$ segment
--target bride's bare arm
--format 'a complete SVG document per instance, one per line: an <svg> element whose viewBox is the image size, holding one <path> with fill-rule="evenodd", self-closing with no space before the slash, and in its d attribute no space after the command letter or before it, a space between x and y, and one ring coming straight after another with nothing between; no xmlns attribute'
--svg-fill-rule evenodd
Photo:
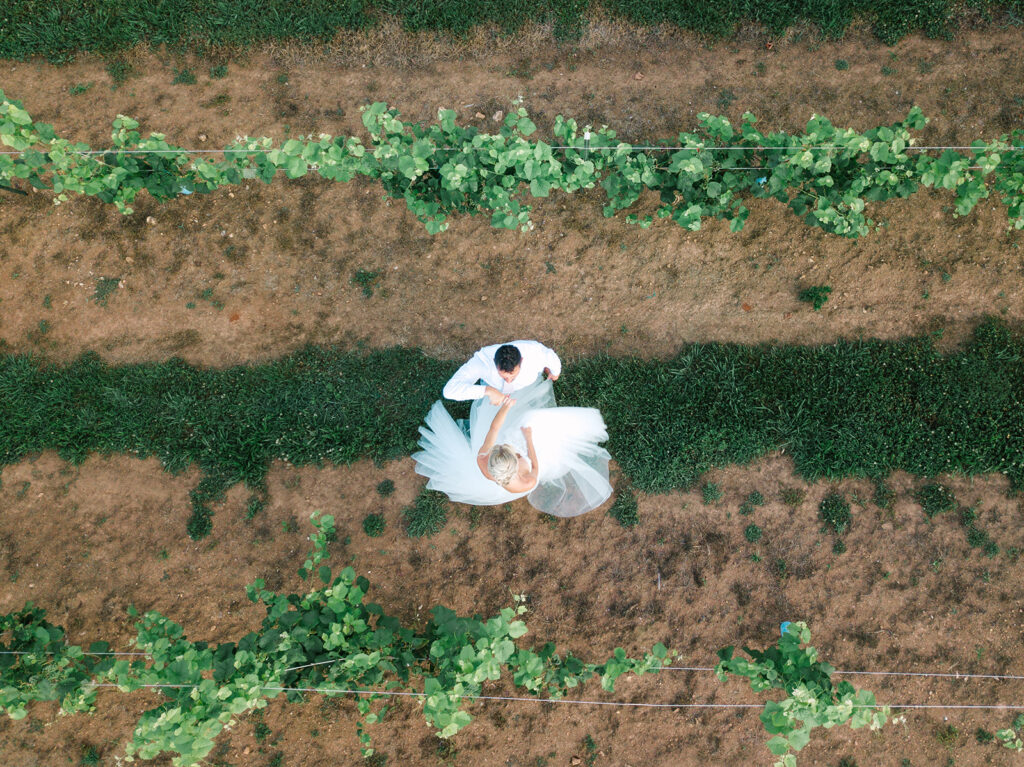
<svg viewBox="0 0 1024 767"><path fill-rule="evenodd" d="M531 471L523 478L535 484L538 477L539 469L537 456L532 437L532 428L527 426L521 427L526 443L528 456L531 466Z"/></svg>
<svg viewBox="0 0 1024 767"><path fill-rule="evenodd" d="M510 396L506 396L501 407L499 409L494 418L480 450L477 455L477 464L484 476L488 479L494 481L492 477L487 470L487 459L497 440L497 436L510 408L515 402Z"/></svg>

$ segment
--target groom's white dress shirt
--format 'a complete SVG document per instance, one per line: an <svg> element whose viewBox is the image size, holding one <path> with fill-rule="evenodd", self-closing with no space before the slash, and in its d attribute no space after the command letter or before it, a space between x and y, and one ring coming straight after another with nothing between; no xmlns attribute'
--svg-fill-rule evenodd
<svg viewBox="0 0 1024 767"><path fill-rule="evenodd" d="M561 374L561 361L555 352L537 341L529 340L518 340L505 344L494 344L480 349L456 372L443 388L443 397L453 400L475 400L486 396L486 384L504 393L514 392L535 382L546 367L554 378ZM522 356L520 371L512 382L506 382L500 375L494 360L495 353L502 345L511 345L517 348Z"/></svg>

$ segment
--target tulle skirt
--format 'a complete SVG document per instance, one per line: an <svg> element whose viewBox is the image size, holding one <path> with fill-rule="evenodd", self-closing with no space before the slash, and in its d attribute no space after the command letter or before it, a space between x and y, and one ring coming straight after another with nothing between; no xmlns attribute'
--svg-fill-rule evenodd
<svg viewBox="0 0 1024 767"><path fill-rule="evenodd" d="M456 422L440 401L434 403L420 429L420 451L413 455L416 472L428 478L427 487L444 493L453 501L475 505L499 505L524 496L538 510L558 517L572 517L594 509L610 497L612 488L608 480L609 453L598 444L609 438L600 412L594 408L556 407L551 381L542 380L512 394L516 402L509 411L498 435L498 444L508 443L525 457L528 451L520 427L531 426L538 465L538 482L533 490L513 494L482 475L476 463L476 457L498 410L485 396L472 404L469 421Z"/></svg>

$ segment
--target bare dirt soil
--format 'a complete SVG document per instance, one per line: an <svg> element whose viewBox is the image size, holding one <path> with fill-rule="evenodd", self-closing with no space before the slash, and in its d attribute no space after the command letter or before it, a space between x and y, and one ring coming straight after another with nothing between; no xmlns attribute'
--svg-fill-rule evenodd
<svg viewBox="0 0 1024 767"><path fill-rule="evenodd" d="M707 475L725 491L722 500L705 506L699 490L639 498L641 525L626 531L600 510L573 520L545 519L522 502L483 511L452 505L447 528L434 538L412 540L402 530L400 512L421 486L409 460L324 469L273 466L266 510L247 523L244 488L234 488L216 512L212 536L194 543L183 533L196 472L170 477L154 461L94 456L77 468L47 453L5 468L0 476L0 610L13 611L31 598L80 643L104 639L128 650L127 606L163 611L196 639L231 641L258 625L262 615L244 597L244 586L258 576L277 589L296 589L313 508L336 515L343 541L333 545L334 563L354 561L387 612L417 621L434 603L486 615L509 603L511 592L530 594L529 638L599 660L619 645L636 654L659 640L682 653L681 666L712 667L719 646L772 643L782 619L807 619L823 656L840 669L1021 674L1021 504L1001 478L944 478L1001 548L992 559L969 547L955 513L928 520L910 497L918 479L896 474L897 501L889 512L875 507L867 481L804 483L781 454ZM459 358L494 340L535 336L569 358L598 352L666 357L689 341L816 343L863 335L887 338L943 330L943 343L957 343L986 313L1024 320L1021 234L1007 234L1005 211L991 199L966 218L953 219L949 195L927 192L873 209L886 228L851 242L808 228L779 204L755 202L746 229L735 236L715 222L696 234L662 222L645 231L600 216L600 194L556 197L537 206L532 234L493 231L485 219L458 219L447 233L431 238L401 204L383 200L378 186L307 179L244 187L160 204L143 197L129 218L90 199L53 207L47 194L0 197L0 337L6 349L64 361L92 349L113 363L182 358L214 366L275 358L307 343L420 346L439 357ZM390 33L313 50L285 46L212 61L136 51L128 59L135 73L116 90L98 57L57 69L38 62L5 62L0 87L64 135L102 146L114 115L128 113L181 146L218 147L238 135L362 134L358 106L386 99L410 118L428 120L443 106L482 126L519 96L544 130L558 113L615 127L626 140L655 139L694 127L696 113L757 114L765 126L797 131L813 112L861 129L899 120L916 103L933 119L921 138L929 144L962 145L1024 124L1024 63L1020 30L968 32L951 42L911 38L890 49L863 33L829 44L796 34L774 41L747 30L735 41L710 44L689 36L595 25L579 48L558 48L538 30L511 40L482 34L460 44ZM620 683L613 696L588 686L583 699L676 704L658 709L492 702L473 705L474 723L445 748L431 735L414 703L401 702L373 735L392 765L634 765L771 764L756 711L688 708L693 703L759 702L738 680L722 686L707 672L672 671ZM1014 712L922 709L878 734L840 729L817 733L801 764L1010 764L1020 757L973 736L1008 726ZM209 763L245 767L358 764L353 703L312 700L304 705L273 703L263 718L269 734L250 716L222 738ZM111 766L152 694L103 693L95 714L63 717L44 704L19 723L0 719L1 763L29 767L79 763L89 745ZM1020 705L1020 681L854 677L886 703ZM817 515L818 502L832 486L855 500L846 553L836 555ZM829 284L834 292L821 313L796 300L799 287ZM370 511L383 513L389 524L382 538L367 538L359 524ZM768 501L746 517L738 506L755 489ZM353 279L357 271L377 272L368 298ZM382 499L374 489L384 477L396 482L395 495ZM121 284L100 302L95 291L104 278ZM801 503L783 503L785 487L805 492ZM750 523L764 530L756 544L744 538ZM171 84L188 67L198 84ZM228 64L226 79L207 76L219 62Z"/></svg>

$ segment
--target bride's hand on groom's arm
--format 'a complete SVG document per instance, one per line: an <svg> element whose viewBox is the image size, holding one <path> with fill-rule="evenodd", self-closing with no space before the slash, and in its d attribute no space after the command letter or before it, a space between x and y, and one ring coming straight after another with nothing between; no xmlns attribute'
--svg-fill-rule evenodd
<svg viewBox="0 0 1024 767"><path fill-rule="evenodd" d="M486 395L489 400L490 404L497 406L497 405L501 405L506 396L506 395L501 392L497 389L488 385L485 390Z"/></svg>

